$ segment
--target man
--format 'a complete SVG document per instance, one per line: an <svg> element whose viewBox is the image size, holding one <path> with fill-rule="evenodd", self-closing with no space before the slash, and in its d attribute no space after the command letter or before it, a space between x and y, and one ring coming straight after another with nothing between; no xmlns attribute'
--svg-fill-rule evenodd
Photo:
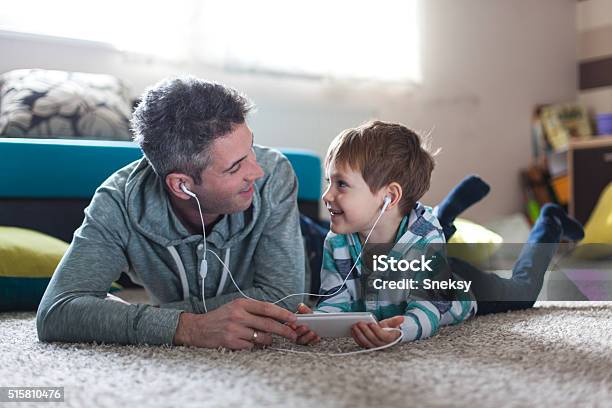
<svg viewBox="0 0 612 408"><path fill-rule="evenodd" d="M223 85L188 77L165 80L146 91L132 118L133 131L146 157L117 171L97 189L67 252L58 266L41 302L37 316L38 337L43 341L91 341L127 344L167 344L244 349L272 343L271 333L295 340L295 331L282 322L294 323L299 296L286 299L279 306L269 303L304 290L304 259L297 208L297 180L288 160L277 151L253 145L253 135L244 119L252 106L245 97ZM107 300L107 290L123 271L146 288L157 307L124 303ZM260 301L243 298L225 274L222 259L245 295Z"/></svg>

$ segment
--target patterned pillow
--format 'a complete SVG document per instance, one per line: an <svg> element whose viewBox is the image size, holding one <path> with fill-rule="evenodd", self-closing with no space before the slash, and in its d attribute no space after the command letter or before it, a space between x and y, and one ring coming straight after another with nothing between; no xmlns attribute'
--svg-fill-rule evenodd
<svg viewBox="0 0 612 408"><path fill-rule="evenodd" d="M131 133L129 127L131 108L127 87L117 78L107 75L33 69L22 69L8 72L0 76L0 136L9 137L70 138L120 140L131 140Z"/></svg>

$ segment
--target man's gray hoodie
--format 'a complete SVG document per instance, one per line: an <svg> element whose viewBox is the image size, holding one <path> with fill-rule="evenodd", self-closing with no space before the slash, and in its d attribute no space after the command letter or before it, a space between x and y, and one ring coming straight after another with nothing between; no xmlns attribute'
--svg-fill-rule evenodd
<svg viewBox="0 0 612 408"><path fill-rule="evenodd" d="M75 233L71 245L58 266L44 295L37 313L38 338L43 341L86 342L90 341L127 344L172 344L181 311L204 313L199 267L204 256L202 234L190 234L175 213L160 179L146 160L142 159L119 170L108 178L97 190L85 213L83 224ZM256 159L266 174L255 182L252 206L244 212L226 215L206 234L207 247L226 262L242 291L252 298L273 302L289 294L303 292L305 263L297 206L297 180L289 161L276 150L255 146ZM205 282L206 307L210 311L241 296L229 278L224 279L223 287L219 289L223 266L213 254L207 253L208 271ZM158 307L146 305L128 305L105 299L111 283L119 278L121 271L126 271L132 280L143 285ZM298 296L282 301L281 306L293 311L302 299Z"/></svg>

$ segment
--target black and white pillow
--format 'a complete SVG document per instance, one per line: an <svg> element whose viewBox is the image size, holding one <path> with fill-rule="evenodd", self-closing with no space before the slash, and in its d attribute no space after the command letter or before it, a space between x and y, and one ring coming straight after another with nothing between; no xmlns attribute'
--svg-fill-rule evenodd
<svg viewBox="0 0 612 408"><path fill-rule="evenodd" d="M36 69L22 69L8 72L0 76L0 137L64 138L99 139L110 140L131 140L129 121L131 114L131 106L128 90L124 83L115 77L106 75Z"/></svg>

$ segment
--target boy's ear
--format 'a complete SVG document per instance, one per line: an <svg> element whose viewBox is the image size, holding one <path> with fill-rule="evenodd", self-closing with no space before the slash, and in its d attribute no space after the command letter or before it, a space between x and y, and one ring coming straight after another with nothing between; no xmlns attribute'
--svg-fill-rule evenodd
<svg viewBox="0 0 612 408"><path fill-rule="evenodd" d="M400 184L396 182L392 182L386 187L385 192L386 196L390 197L391 201L387 208L390 209L396 206L400 201L402 197L402 192L403 194L402 188Z"/></svg>

